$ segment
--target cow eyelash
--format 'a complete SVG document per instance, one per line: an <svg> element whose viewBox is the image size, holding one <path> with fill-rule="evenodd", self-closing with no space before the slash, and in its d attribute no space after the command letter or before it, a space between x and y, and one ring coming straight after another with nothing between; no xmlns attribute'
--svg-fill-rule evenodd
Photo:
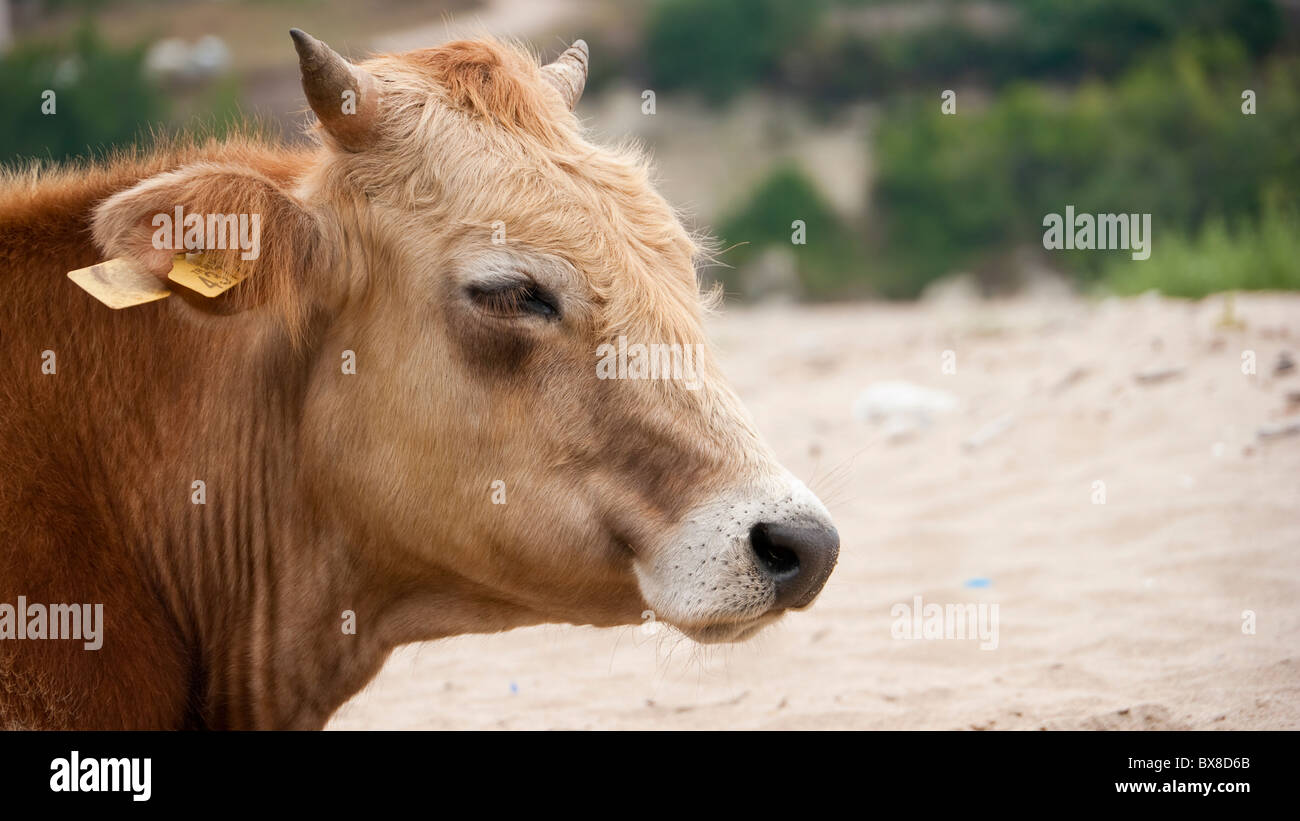
<svg viewBox="0 0 1300 821"><path fill-rule="evenodd" d="M523 315L534 315L550 320L559 319L558 305L553 295L533 282L508 282L506 283L482 284L471 285L466 289L472 301L488 314L505 318L511 318Z"/></svg>

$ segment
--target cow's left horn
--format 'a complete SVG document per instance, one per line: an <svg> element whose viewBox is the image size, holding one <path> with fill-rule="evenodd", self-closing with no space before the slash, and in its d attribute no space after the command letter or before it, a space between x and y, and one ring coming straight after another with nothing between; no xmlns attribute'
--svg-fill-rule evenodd
<svg viewBox="0 0 1300 821"><path fill-rule="evenodd" d="M584 88L588 73L589 55L588 47L584 40L578 38L557 60L541 68L543 75L559 92L570 110L575 108Z"/></svg>
<svg viewBox="0 0 1300 821"><path fill-rule="evenodd" d="M325 44L303 31L296 28L289 30L300 61L303 88L310 106L327 132L344 148L354 152L362 150L373 142L380 92L379 85L372 75L349 62Z"/></svg>

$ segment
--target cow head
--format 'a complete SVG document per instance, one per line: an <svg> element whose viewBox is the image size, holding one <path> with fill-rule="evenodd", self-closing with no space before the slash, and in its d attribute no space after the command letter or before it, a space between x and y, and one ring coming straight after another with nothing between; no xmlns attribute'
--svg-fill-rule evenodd
<svg viewBox="0 0 1300 821"><path fill-rule="evenodd" d="M319 511L337 523L369 564L386 568L410 590L436 590L448 633L553 621L605 625L639 623L646 609L700 641L739 640L818 595L838 557L838 537L821 502L779 464L719 372L701 328L706 307L695 278L696 245L648 179L645 163L634 150L601 148L587 141L572 110L585 82L588 51L581 40L545 67L518 48L494 42L463 42L351 64L316 39L294 30L307 99L318 119L319 150L305 171L281 176L264 169L203 165L162 174L104 203L97 218L96 233L106 250L127 253L142 212L194 199L196 190L237 191L242 207L264 211L263 261L238 290L249 305L270 302L293 329L308 315L325 316L310 344L315 357L302 421L301 462ZM344 351L355 355L355 374L339 366Z"/></svg>

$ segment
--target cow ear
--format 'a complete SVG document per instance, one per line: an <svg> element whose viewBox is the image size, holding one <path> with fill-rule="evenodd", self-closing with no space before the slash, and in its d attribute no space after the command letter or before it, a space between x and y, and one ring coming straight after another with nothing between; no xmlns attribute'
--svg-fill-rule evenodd
<svg viewBox="0 0 1300 821"><path fill-rule="evenodd" d="M98 204L93 215L93 239L106 258L128 257L164 280L172 266L173 256L186 249L186 219L198 215L206 229L211 215L228 220L233 214L241 227L240 242L232 242L227 232L224 250L211 241L203 243L204 258L242 282L211 300L176 287L194 306L216 313L233 313L264 305L283 319L290 335L299 340L314 301L309 289L310 273L324 266L322 233L318 219L277 181L248 166L213 163L198 163L150 177Z"/></svg>

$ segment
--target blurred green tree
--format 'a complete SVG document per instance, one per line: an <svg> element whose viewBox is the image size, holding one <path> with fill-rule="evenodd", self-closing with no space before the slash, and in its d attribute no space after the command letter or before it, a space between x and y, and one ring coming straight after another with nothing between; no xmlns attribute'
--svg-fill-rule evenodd
<svg viewBox="0 0 1300 821"><path fill-rule="evenodd" d="M867 282L860 276L864 263L863 246L832 208L815 185L796 164L786 163L777 166L756 187L743 206L722 220L717 233L724 247L734 245L720 259L735 269L723 269L717 276L729 291L744 290L741 280L749 266L768 248L776 247L791 250L802 297L818 299L865 295ZM791 242L796 219L804 223L804 245Z"/></svg>
<svg viewBox="0 0 1300 821"><path fill-rule="evenodd" d="M21 44L0 60L0 107L7 115L0 123L0 158L30 157L61 159L88 154L105 146L131 142L165 118L168 108L162 93L142 77L143 45L117 51L104 43L91 25L83 25L76 33L69 47L48 43ZM54 113L43 113L43 104L53 91Z"/></svg>

